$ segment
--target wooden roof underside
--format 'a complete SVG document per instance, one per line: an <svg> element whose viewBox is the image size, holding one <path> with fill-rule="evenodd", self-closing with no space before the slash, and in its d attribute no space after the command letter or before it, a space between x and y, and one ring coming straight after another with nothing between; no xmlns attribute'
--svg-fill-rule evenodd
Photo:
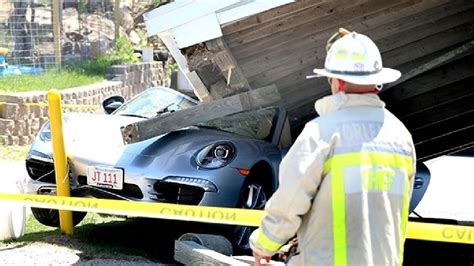
<svg viewBox="0 0 474 266"><path fill-rule="evenodd" d="M281 104L289 110L292 125L296 133L305 122L316 116L313 106L315 100L330 93L326 79L306 79L314 67L323 67L326 41L340 26L365 34L375 41L382 53L384 66L400 69L409 78L380 94L387 104L387 108L400 117L413 134L419 158L424 160L474 145L474 91L471 85L473 81L474 1L420 0L367 1L355 0L339 0L335 1L298 1L237 21L222 28L224 35L218 42L206 42L211 54L219 56L207 63L195 65L195 69L208 89L216 95L231 94L240 90L253 89L273 84L278 87L282 100ZM185 51L189 62L203 59L202 52L200 57L193 57L192 49L203 47L196 45ZM238 82L238 86L230 82L226 83L221 80L233 76ZM226 71L226 65L233 65L232 72Z"/></svg>

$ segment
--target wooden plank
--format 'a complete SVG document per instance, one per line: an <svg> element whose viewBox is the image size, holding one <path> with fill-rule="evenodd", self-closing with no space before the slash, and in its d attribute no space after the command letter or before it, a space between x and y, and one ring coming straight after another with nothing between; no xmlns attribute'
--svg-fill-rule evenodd
<svg viewBox="0 0 474 266"><path fill-rule="evenodd" d="M174 258L177 261L186 265L250 265L248 264L231 258L215 251L209 249L192 241L175 241Z"/></svg>
<svg viewBox="0 0 474 266"><path fill-rule="evenodd" d="M472 111L472 104L474 101L474 93L468 96L454 102L450 102L417 114L407 117L402 120L408 129L414 130L432 125L444 121L451 119L468 112Z"/></svg>
<svg viewBox="0 0 474 266"><path fill-rule="evenodd" d="M158 117L145 120L130 124L121 129L124 142L129 144L141 141L167 133L179 129L196 124L205 122L228 115L240 112L270 105L280 100L280 96L276 87L272 85L225 98L172 113L164 114Z"/></svg>
<svg viewBox="0 0 474 266"><path fill-rule="evenodd" d="M415 149L417 154L417 158L419 161L423 161L458 151L474 145L474 141L472 136L474 136L474 127L470 127L463 130L458 131L452 134L423 143L415 146Z"/></svg>
<svg viewBox="0 0 474 266"><path fill-rule="evenodd" d="M432 14L428 19L423 20L417 19L418 23L409 28L401 27L394 30L393 34L384 35L382 40L378 41L377 45L382 52L387 52L417 41L463 24L474 21L474 8L464 9L451 7L446 11ZM438 8L432 11L440 10ZM380 36L374 36L378 38Z"/></svg>
<svg viewBox="0 0 474 266"><path fill-rule="evenodd" d="M252 42L248 42L243 45L230 47L234 55L239 62L245 62L260 55L264 56L266 55L271 56L271 52L286 48L286 47L295 45L296 49L292 52L302 49L306 49L314 46L315 38L322 38L326 40L340 27L346 27L352 29L352 24L358 21L363 21L367 19L371 19L373 15L381 11L386 10L388 16L391 11L391 7L401 5L411 5L410 1L405 1L400 4L398 1L389 5L384 2L374 1L374 2L357 5L351 5L338 7L337 12L334 12L330 15L319 17L314 17L313 21L299 26L286 31L276 33L263 39ZM226 36L223 37L227 41ZM381 21L387 18L382 18ZM323 36L318 36L323 33Z"/></svg>
<svg viewBox="0 0 474 266"><path fill-rule="evenodd" d="M306 48L298 42L281 51L275 51L261 59L257 57L249 61L240 61L242 66L252 86L261 86L267 82L276 83L275 77L292 77L294 72L309 66L314 66L318 61L321 66L324 62L325 52L324 47L326 42L326 38L314 38L312 45L307 44ZM404 50L404 54L393 55L395 59L390 58L391 54L383 53L384 65L389 66L393 66L404 63L416 57L411 54L417 53L421 56L433 51L433 47L421 47L425 50L413 46L408 50ZM456 33L455 30L446 30L441 37L445 38L436 47L440 49L466 39L469 35L461 36L462 32ZM377 44L384 40L378 40L381 35L377 33L384 30L382 27L368 32L369 36L379 36L373 39ZM432 32L439 32L447 28L429 26ZM361 25L367 23L361 20L360 25L353 25L356 29L361 27ZM462 31L465 33L469 32L469 27L465 25ZM382 45L378 47L384 52L385 47ZM456 14L454 14L450 19L455 19ZM289 51L299 51L296 54ZM462 23L461 19L455 23ZM412 39L416 37L411 37L406 40ZM425 42L418 44L422 46ZM452 38L448 35L453 34ZM387 38L391 40L392 36ZM430 43L426 40L426 44ZM327 33L328 37L331 34Z"/></svg>
<svg viewBox="0 0 474 266"><path fill-rule="evenodd" d="M429 71L434 68L445 64L458 59L462 57L471 55L474 51L473 47L474 41L470 41L455 48L450 47L450 48L437 51L424 57L418 58L413 61L409 62L397 67L398 70L403 73L402 77L400 79L385 86L385 90L386 90L397 85L413 78L424 73L424 72Z"/></svg>
<svg viewBox="0 0 474 266"><path fill-rule="evenodd" d="M458 132L458 131L467 129L474 126L474 110L449 119L416 130L411 131L415 145L421 144L428 141L439 138Z"/></svg>
<svg viewBox="0 0 474 266"><path fill-rule="evenodd" d="M418 41L407 44L394 50L389 51L383 54L384 58L384 65L391 66L398 66L417 58L422 57L447 47L465 42L472 39L472 29L474 26L474 21L460 25L422 39Z"/></svg>
<svg viewBox="0 0 474 266"><path fill-rule="evenodd" d="M236 61L226 44L221 37L213 40L206 42L206 45L209 49L214 54L211 60L219 67L221 71L229 86L236 91L246 90L250 90L251 88L248 81Z"/></svg>
<svg viewBox="0 0 474 266"><path fill-rule="evenodd" d="M232 258L238 260L242 262L247 263L250 265L254 265L254 257L252 256L244 255L240 255L238 256L232 256ZM263 264L266 265L270 266L275 265L282 266L286 265L285 263L272 260L268 261L270 262Z"/></svg>
<svg viewBox="0 0 474 266"><path fill-rule="evenodd" d="M363 0L339 0L338 2L330 1L322 2L317 5L307 9L303 9L291 16L286 16L277 20L273 20L269 22L260 24L256 27L240 31L234 34L226 35L226 40L229 47L233 47L247 44L275 34L299 27L312 21L325 17L331 16L334 14L351 6L355 6L364 2Z"/></svg>
<svg viewBox="0 0 474 266"><path fill-rule="evenodd" d="M474 82L474 77L469 77L469 78L457 81L422 94L401 101L391 102L386 101L388 109L394 113L397 117L402 118L433 108L446 103L455 101L467 96L474 94L474 90L472 90L472 85Z"/></svg>
<svg viewBox="0 0 474 266"><path fill-rule="evenodd" d="M471 55L450 63L431 71L423 74L414 79L405 82L391 89L381 93L381 97L389 104L393 102L397 102L422 94L435 89L470 77L474 75L473 70L472 72L474 56Z"/></svg>
<svg viewBox="0 0 474 266"><path fill-rule="evenodd" d="M375 14L370 15L365 19L359 19L348 25L340 25L367 34L378 44L381 51L385 51L385 39L388 42L395 41L391 38L383 39L398 32L425 24L430 23L440 17L449 16L458 13L463 8L443 5L433 8L429 8L421 13L419 5L415 5L393 10L389 8ZM279 65L285 65L290 61L297 62L309 57L313 58L320 53L322 58L326 55L324 48L327 38L334 32L334 27L316 34L306 39L294 39L280 48L274 47L270 49L266 48L260 55L254 55L249 58L242 58L238 50L234 50L243 69L248 73L254 75ZM416 14L417 20L409 19L411 14ZM434 31L442 31L437 27L429 27ZM300 51L306 51L304 54ZM455 23L463 23L459 21Z"/></svg>
<svg viewBox="0 0 474 266"><path fill-rule="evenodd" d="M232 51L239 62L244 61L267 54L272 51L276 51L292 45L301 45L297 47L310 47L314 46L314 38L321 34L326 34L324 31L328 31L326 39L339 27L343 27L370 35L371 38L379 39L418 25L426 23L436 18L447 16L465 9L464 6L451 5L446 1L425 1L413 4L411 1L400 3L396 2L391 5L385 5L364 14L358 13L358 10L363 11L368 11L356 6L351 9L346 9L331 16L319 17L313 22L288 31L275 34L262 40L246 44L245 46L231 47ZM262 46L266 48L263 54L261 51Z"/></svg>
<svg viewBox="0 0 474 266"><path fill-rule="evenodd" d="M474 39L462 45L426 63L414 68L403 75L400 79L395 82L391 83L385 88L388 89L423 73L450 61L463 56L471 54L474 50Z"/></svg>
<svg viewBox="0 0 474 266"><path fill-rule="evenodd" d="M52 2L52 6L53 32L54 41L53 46L54 46L55 62L55 66L57 69L61 69L61 61L62 63L61 54L62 56L61 49L61 20L60 22L62 11L62 1L58 0Z"/></svg>
<svg viewBox="0 0 474 266"><path fill-rule="evenodd" d="M254 28L259 26L264 23L268 23L268 22L286 17L292 16L296 13L312 7L318 4L323 1L311 0L313 1L298 1L294 3L289 4L273 9L261 13L226 25L222 28L222 32L226 35L230 35L234 33L240 33L250 28Z"/></svg>

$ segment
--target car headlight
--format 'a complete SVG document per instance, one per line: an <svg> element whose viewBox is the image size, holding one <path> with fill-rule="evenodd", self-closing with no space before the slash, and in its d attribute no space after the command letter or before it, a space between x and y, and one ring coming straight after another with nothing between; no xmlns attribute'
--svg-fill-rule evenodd
<svg viewBox="0 0 474 266"><path fill-rule="evenodd" d="M225 142L221 142L223 143L218 143L209 145L200 150L196 157L196 162L198 166L209 169L214 169L222 167L228 164L232 161L235 156L235 148L233 144Z"/></svg>
<svg viewBox="0 0 474 266"><path fill-rule="evenodd" d="M39 136L40 139L45 142L50 142L51 140L51 130L50 123L48 120L43 126L40 131Z"/></svg>

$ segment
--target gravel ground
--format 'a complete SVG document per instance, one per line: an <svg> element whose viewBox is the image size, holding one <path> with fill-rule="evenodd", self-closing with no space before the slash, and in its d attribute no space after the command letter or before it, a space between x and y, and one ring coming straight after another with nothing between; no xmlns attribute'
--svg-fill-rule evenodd
<svg viewBox="0 0 474 266"><path fill-rule="evenodd" d="M92 265L165 265L140 256L129 255L125 255L118 252L104 252L100 250L96 252L89 249L84 249L85 242L77 237L72 237L51 233L51 236L44 237L37 241L13 242L5 244L0 242L0 265Z"/></svg>
<svg viewBox="0 0 474 266"><path fill-rule="evenodd" d="M74 247L61 246L53 244L38 242L32 242L34 243L22 244L11 244L6 247L0 248L0 265L53 265L125 265L160 265L142 257L134 256L127 256L121 255L117 258L103 257L94 258L90 256L84 256L80 251L73 248Z"/></svg>
<svg viewBox="0 0 474 266"><path fill-rule="evenodd" d="M104 255L100 252L95 253L80 251L80 240L60 235L53 235L40 241L30 242L13 242L6 244L0 242L0 265L95 265L164 265L152 261L143 257L118 254ZM4 161L0 160L0 187L5 184L19 181L23 183L26 177L25 165L23 161Z"/></svg>

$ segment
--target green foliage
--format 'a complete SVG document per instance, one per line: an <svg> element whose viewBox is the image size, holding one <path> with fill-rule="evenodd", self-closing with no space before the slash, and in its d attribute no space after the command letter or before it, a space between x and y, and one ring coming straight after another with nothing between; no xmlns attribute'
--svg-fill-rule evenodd
<svg viewBox="0 0 474 266"><path fill-rule="evenodd" d="M0 144L0 160L11 160L15 161L19 160L23 160L25 159L30 147L28 146L5 146L2 144Z"/></svg>
<svg viewBox="0 0 474 266"><path fill-rule="evenodd" d="M131 42L127 37L122 36L118 38L117 38L114 49L113 49L109 55L110 59L114 60L118 60L125 64L131 64L138 63L139 61L138 57L135 55L134 50L133 44Z"/></svg>
<svg viewBox="0 0 474 266"><path fill-rule="evenodd" d="M162 0L152 0L151 6L154 8L155 8L159 7L162 3Z"/></svg>
<svg viewBox="0 0 474 266"><path fill-rule="evenodd" d="M106 68L114 63L114 59L107 56L105 56L92 60L87 60L76 62L76 63L64 66L62 70L51 69L40 75L12 75L0 77L0 92L18 92L55 89L62 89L88 85L105 80L105 72Z"/></svg>

